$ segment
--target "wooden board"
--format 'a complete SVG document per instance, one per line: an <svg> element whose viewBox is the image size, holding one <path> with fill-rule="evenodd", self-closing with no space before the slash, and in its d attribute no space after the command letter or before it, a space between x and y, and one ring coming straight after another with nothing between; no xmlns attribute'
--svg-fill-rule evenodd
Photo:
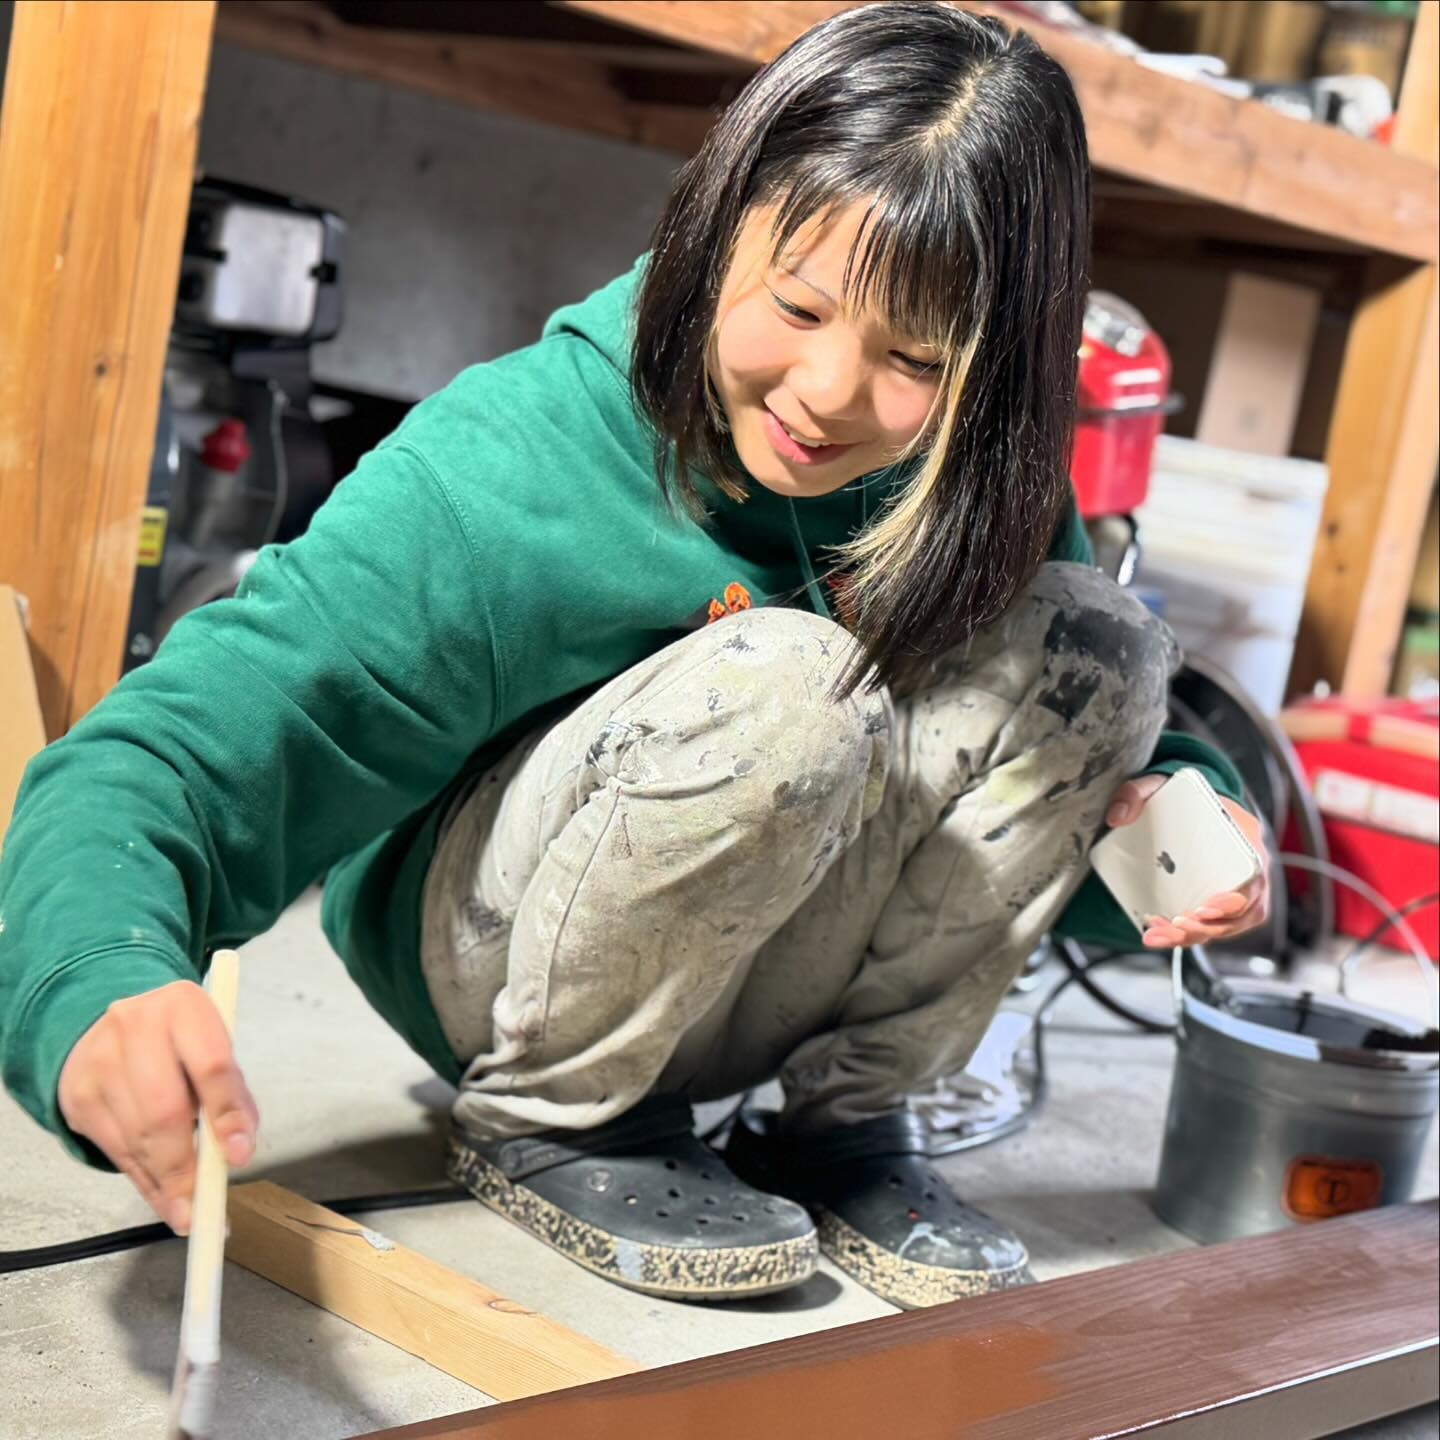
<svg viewBox="0 0 1440 1440"><path fill-rule="evenodd" d="M405 1350L496 1399L508 1400L633 1372L635 1363L419 1254L387 1240L377 1232L272 1183L258 1182L231 1188L227 1258Z"/></svg>
<svg viewBox="0 0 1440 1440"><path fill-rule="evenodd" d="M0 846L11 817L14 799L26 765L45 743L45 733L33 673L29 644L18 598L11 587L0 583L0 695L5 699L0 708Z"/></svg>
<svg viewBox="0 0 1440 1440"><path fill-rule="evenodd" d="M413 33L345 24L326 7L303 0L221 0L216 33L223 42L425 93L445 100L688 154L698 147L714 118L701 106L632 103L613 82L607 67L592 53L573 47L564 56L547 56L538 43L508 43L462 34Z"/></svg>
<svg viewBox="0 0 1440 1440"><path fill-rule="evenodd" d="M1140 1434L1187 1440L1253 1437L1300 1440L1426 1403L1438 1394L1436 1294L1440 1273L1436 1203L1374 1211L1203 1249L1192 1249L992 1296L876 1320L660 1369L555 1395L374 1433L364 1440L730 1440L877 1440L1070 1440Z"/></svg>
<svg viewBox="0 0 1440 1440"><path fill-rule="evenodd" d="M1098 45L1015 15L998 5L971 3L964 7L995 15L1030 32L1069 72L1084 110L1093 162L1103 170L1375 250L1422 261L1433 257L1440 229L1440 185L1434 165L1352 137L1333 127L1299 122L1257 102L1234 99L1208 87L1149 70ZM568 8L676 42L763 64L812 24L851 5L838 0L561 0Z"/></svg>
<svg viewBox="0 0 1440 1440"><path fill-rule="evenodd" d="M1432 264L1402 273L1378 258L1370 263L1369 290L1352 319L1325 451L1330 480L1313 558L1289 691L1307 691L1320 679L1356 698L1376 697L1388 689L1440 447L1437 395L1440 391L1440 287L1432 249ZM1421 6L1399 109L1395 142L1433 166L1437 158L1436 73L1440 66L1440 4Z"/></svg>
<svg viewBox="0 0 1440 1440"><path fill-rule="evenodd" d="M213 17L213 0L134 0L103 4L19 0L15 7L0 129L0 253L6 257L0 316L0 578L27 596L41 705L53 738L107 691L119 674L134 577L141 513L155 433L155 419L190 191Z"/></svg>

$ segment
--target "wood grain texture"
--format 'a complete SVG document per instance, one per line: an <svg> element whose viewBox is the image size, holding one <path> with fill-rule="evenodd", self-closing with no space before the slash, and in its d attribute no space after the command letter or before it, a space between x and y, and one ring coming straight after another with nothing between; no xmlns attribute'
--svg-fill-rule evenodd
<svg viewBox="0 0 1440 1440"><path fill-rule="evenodd" d="M213 0L125 0L97 5L68 0L20 0L15 7L0 129L0 252L6 260L0 292L0 577L28 596L39 691L50 736L62 732L106 691L119 674L163 366L191 185L213 16Z"/></svg>
<svg viewBox="0 0 1440 1440"><path fill-rule="evenodd" d="M496 1399L509 1400L636 1371L635 1363L419 1254L387 1240L358 1223L269 1182L259 1182L231 1188L227 1258L405 1350Z"/></svg>
<svg viewBox="0 0 1440 1440"><path fill-rule="evenodd" d="M870 1440L891 1435L918 1440L1063 1440L1137 1433L1189 1440L1261 1436L1299 1440L1421 1404L1438 1394L1436 1293L1440 1272L1436 1204L1383 1209L1203 1249L1192 1249L974 1300L889 1317L652 1371L556 1395L374 1433L364 1440L730 1440Z"/></svg>
<svg viewBox="0 0 1440 1440"><path fill-rule="evenodd" d="M1128 58L1048 26L1020 19L997 4L967 3L962 8L993 14L1030 32L1069 72L1085 114L1091 154L1097 168L1381 252L1423 261L1433 254L1440 229L1440 186L1434 164L1356 139L1332 127L1299 123L1260 103L1234 99L1208 87L1146 69ZM853 4L835 0L560 0L567 8L669 40L763 64L814 23Z"/></svg>
<svg viewBox="0 0 1440 1440"><path fill-rule="evenodd" d="M687 154L698 147L714 118L700 106L632 103L612 82L606 65L577 49L562 57L545 54L539 44L496 45L486 38L467 34L415 33L345 24L323 5L303 0L221 0L216 33L223 42L434 96L440 99Z"/></svg>
<svg viewBox="0 0 1440 1440"><path fill-rule="evenodd" d="M1352 317L1325 453L1330 479L1310 571L1289 691L1307 691L1320 679L1356 698L1374 697L1388 690L1427 507L1440 453L1440 330L1436 324L1440 290L1432 240L1428 265L1398 275L1380 259L1371 262L1369 292ZM1440 65L1440 5L1426 4L1418 16L1398 114L1394 145L1413 147L1420 162L1435 166L1440 128L1435 74Z"/></svg>
<svg viewBox="0 0 1440 1440"><path fill-rule="evenodd" d="M0 846L9 823L15 798L26 764L45 744L45 731L35 684L29 643L18 597L10 586L0 583L0 693L4 703L0 707Z"/></svg>

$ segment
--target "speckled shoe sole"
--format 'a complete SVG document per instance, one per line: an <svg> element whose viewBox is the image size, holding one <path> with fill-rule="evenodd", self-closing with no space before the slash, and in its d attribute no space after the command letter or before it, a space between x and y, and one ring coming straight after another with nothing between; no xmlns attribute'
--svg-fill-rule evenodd
<svg viewBox="0 0 1440 1440"><path fill-rule="evenodd" d="M719 1302L768 1294L803 1283L814 1273L819 1253L814 1232L783 1241L745 1246L668 1246L643 1243L612 1234L567 1213L523 1184L516 1184L457 1136L450 1136L447 1169L450 1177L467 1188L480 1202L508 1218L573 1262L623 1287L662 1299Z"/></svg>
<svg viewBox="0 0 1440 1440"><path fill-rule="evenodd" d="M917 1309L994 1292L1032 1282L1027 1261L1005 1270L986 1269L962 1270L914 1262L869 1240L829 1210L813 1209L821 1251L839 1268L885 1301L902 1309Z"/></svg>

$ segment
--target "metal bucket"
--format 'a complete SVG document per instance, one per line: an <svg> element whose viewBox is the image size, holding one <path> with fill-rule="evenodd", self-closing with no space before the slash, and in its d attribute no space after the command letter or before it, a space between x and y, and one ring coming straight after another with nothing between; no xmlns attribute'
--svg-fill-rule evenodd
<svg viewBox="0 0 1440 1440"><path fill-rule="evenodd" d="M1177 1057L1153 1207L1163 1221L1201 1242L1222 1241L1410 1198L1440 1094L1440 1033L1403 1017L1275 982L1227 980L1192 972L1178 989Z"/></svg>

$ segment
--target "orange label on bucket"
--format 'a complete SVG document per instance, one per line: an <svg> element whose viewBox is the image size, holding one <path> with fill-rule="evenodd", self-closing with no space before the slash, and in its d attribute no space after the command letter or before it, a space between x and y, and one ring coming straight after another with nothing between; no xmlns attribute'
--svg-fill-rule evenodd
<svg viewBox="0 0 1440 1440"><path fill-rule="evenodd" d="M1282 1206L1291 1218L1302 1221L1322 1219L1375 1207L1380 1201L1383 1173L1376 1162L1339 1159L1320 1156L1299 1156L1292 1160L1287 1168Z"/></svg>

